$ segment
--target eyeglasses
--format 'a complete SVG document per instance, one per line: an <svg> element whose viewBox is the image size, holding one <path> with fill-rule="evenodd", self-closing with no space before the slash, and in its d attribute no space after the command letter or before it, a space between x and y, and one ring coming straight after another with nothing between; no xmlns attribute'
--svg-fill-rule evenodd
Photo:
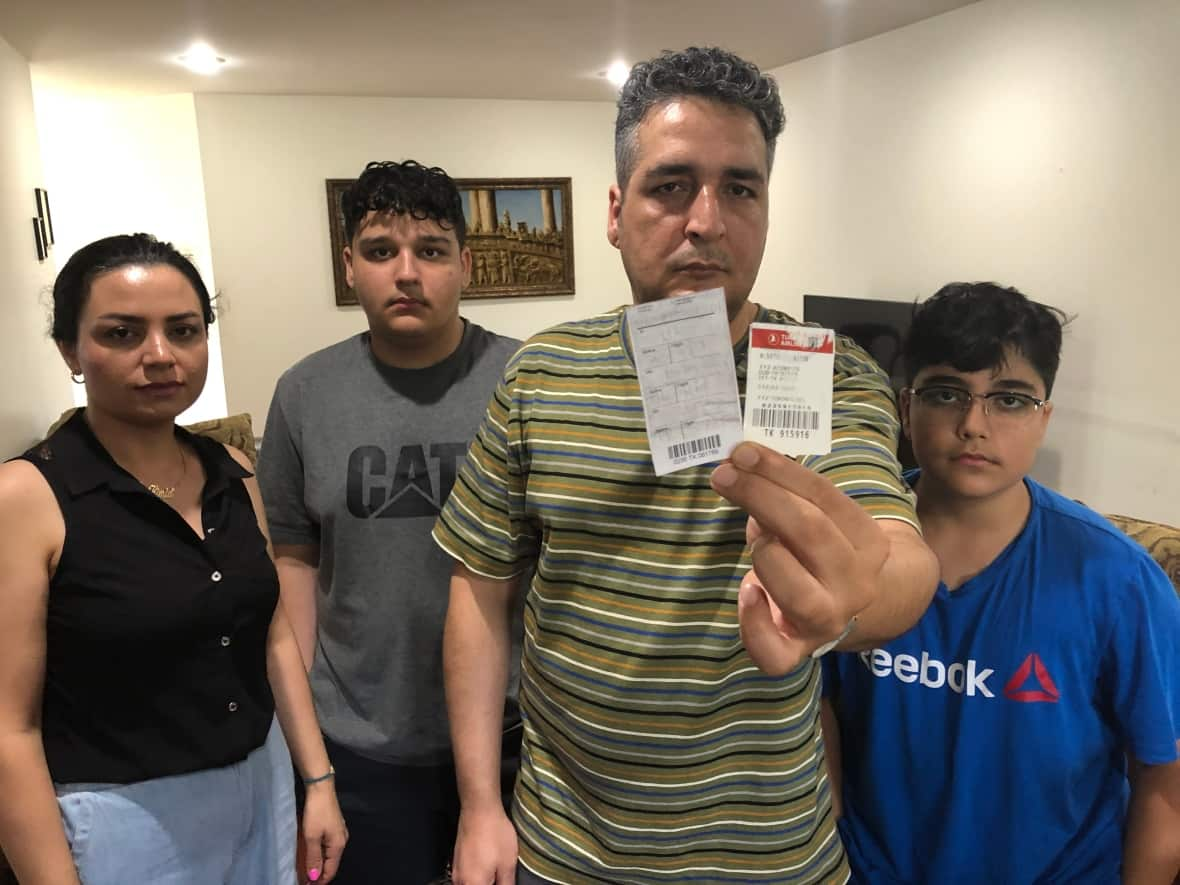
<svg viewBox="0 0 1180 885"><path fill-rule="evenodd" d="M909 394L924 408L930 409L933 413L949 415L968 412L975 398L982 401L984 414L993 420L1015 424L1029 419L1045 405L1046 401L1026 394L1007 391L996 391L985 394L976 394L957 387L937 385L920 388L906 388L902 391Z"/></svg>

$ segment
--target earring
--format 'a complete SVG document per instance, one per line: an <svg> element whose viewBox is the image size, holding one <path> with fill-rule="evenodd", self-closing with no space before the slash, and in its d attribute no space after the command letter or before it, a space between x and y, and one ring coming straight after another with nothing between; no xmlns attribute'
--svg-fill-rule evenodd
<svg viewBox="0 0 1180 885"><path fill-rule="evenodd" d="M80 385L84 383L84 375L80 372L71 372L70 377L72 382Z"/></svg>

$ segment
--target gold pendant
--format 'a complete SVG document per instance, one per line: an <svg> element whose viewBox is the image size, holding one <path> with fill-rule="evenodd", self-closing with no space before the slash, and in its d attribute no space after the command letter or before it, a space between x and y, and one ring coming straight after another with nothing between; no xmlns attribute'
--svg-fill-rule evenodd
<svg viewBox="0 0 1180 885"><path fill-rule="evenodd" d="M153 483L147 486L148 491L159 498L167 500L173 498L176 491L176 487L163 487Z"/></svg>

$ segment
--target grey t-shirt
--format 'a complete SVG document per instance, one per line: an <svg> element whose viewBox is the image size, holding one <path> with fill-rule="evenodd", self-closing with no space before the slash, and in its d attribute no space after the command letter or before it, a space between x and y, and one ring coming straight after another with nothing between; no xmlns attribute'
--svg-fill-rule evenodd
<svg viewBox="0 0 1180 885"><path fill-rule="evenodd" d="M451 760L442 675L442 633L453 561L432 542L430 532L507 362L520 344L467 321L459 348L440 363L424 369L394 369L376 361L365 332L306 357L279 378L268 416L257 471L274 544L319 544L318 629L316 655L310 678L321 726L330 739L372 759L403 765L431 765ZM519 625L514 638L506 728L519 720L515 700L519 655Z"/></svg>

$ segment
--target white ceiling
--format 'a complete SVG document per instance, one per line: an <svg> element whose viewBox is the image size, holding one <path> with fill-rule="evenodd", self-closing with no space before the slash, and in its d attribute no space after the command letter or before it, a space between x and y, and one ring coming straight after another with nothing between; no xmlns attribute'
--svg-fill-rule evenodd
<svg viewBox="0 0 1180 885"><path fill-rule="evenodd" d="M580 100L612 100L613 90L599 75L618 56L630 62L687 45L721 45L769 69L967 5L971 0L602 0L596 3L561 0L435 0L421 3L398 0L141 0L0 0L0 36L31 62L38 81L74 89L144 93L189 92L275 93ZM209 42L231 63L215 77L194 76L172 61L196 38Z"/></svg>

